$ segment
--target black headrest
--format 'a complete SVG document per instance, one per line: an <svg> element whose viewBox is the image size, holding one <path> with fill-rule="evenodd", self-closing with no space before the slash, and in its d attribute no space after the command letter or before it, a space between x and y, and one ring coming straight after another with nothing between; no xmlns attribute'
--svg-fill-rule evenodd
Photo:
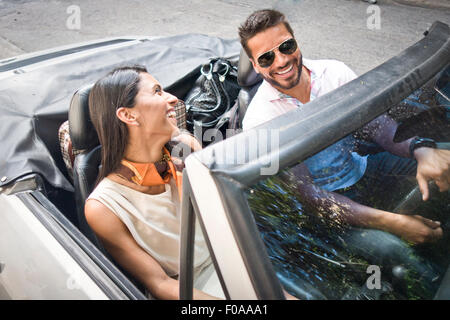
<svg viewBox="0 0 450 320"><path fill-rule="evenodd" d="M262 79L260 75L254 71L252 64L244 49L241 49L239 61L238 72L238 84L242 87L250 87L262 81Z"/></svg>
<svg viewBox="0 0 450 320"><path fill-rule="evenodd" d="M89 92L93 85L92 83L75 92L71 100L68 119L69 119L69 129L72 145L75 149L82 150L91 149L99 144L97 133L90 119L89 112Z"/></svg>

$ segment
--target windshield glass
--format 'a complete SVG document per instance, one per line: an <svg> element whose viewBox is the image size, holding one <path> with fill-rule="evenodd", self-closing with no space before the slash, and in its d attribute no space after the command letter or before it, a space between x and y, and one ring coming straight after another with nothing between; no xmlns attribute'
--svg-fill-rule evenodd
<svg viewBox="0 0 450 320"><path fill-rule="evenodd" d="M369 130L377 130L369 124L303 162L280 171L277 175L268 177L247 190L247 199L277 276L286 291L298 298L305 299L433 299L449 264L449 192L441 192L431 183L429 200L423 201L416 179L416 160L393 156L371 140ZM394 141L401 142L416 136L431 138L440 143L450 141L449 121L450 117L449 101L435 89L448 89L448 81L438 82L449 75L448 68L441 75L413 93L383 116L395 119L399 124ZM390 217L383 226L365 214L372 210ZM417 229L429 231L433 235L421 242L411 231ZM346 167L347 161L354 164Z"/></svg>

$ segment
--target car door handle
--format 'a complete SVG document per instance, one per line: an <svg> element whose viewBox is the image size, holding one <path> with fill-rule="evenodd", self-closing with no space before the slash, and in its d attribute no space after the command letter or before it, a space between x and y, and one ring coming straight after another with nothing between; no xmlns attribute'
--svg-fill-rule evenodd
<svg viewBox="0 0 450 320"><path fill-rule="evenodd" d="M2 273L5 267L5 264L0 262L0 275Z"/></svg>

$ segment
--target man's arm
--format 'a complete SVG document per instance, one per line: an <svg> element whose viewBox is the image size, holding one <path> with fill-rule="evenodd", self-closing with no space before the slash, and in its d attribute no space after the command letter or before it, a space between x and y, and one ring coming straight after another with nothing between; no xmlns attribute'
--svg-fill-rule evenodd
<svg viewBox="0 0 450 320"><path fill-rule="evenodd" d="M363 134L371 140L379 145L385 150L395 155L407 158L410 157L409 149L411 141L413 140L413 138L397 143L394 142L394 137L398 126L397 122L388 116L384 114L369 122L363 129Z"/></svg>
<svg viewBox="0 0 450 320"><path fill-rule="evenodd" d="M290 170L282 178L290 184L294 184L302 197L303 202L319 214L337 223L344 223L355 226L377 229L389 232L413 243L422 243L436 240L442 236L442 230L439 222L433 221L417 215L413 216L398 214L369 207L357 203L346 197L333 192L329 192L314 185L312 178L305 164L301 163Z"/></svg>
<svg viewBox="0 0 450 320"><path fill-rule="evenodd" d="M429 198L429 191L428 182L434 180L441 192L449 190L450 184L450 151L422 147L414 150L413 155L418 163L416 176L424 201ZM411 157L410 150L411 143L415 137L409 139L398 143L394 143L394 138L398 125L393 119L386 115L382 115L372 121L363 128L364 133L373 141L379 144L385 150L393 154L403 157Z"/></svg>

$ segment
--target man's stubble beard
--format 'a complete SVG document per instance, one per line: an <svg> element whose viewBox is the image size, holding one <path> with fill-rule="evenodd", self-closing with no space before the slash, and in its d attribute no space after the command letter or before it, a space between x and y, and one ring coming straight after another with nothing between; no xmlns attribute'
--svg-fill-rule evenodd
<svg viewBox="0 0 450 320"><path fill-rule="evenodd" d="M303 58L301 54L300 57L300 62L298 65L298 75L295 81L291 82L289 85L285 86L281 84L277 81L270 77L271 78L263 76L263 78L273 86L279 88L286 90L292 89L293 88L298 85L299 81L300 82L303 64L302 60Z"/></svg>

